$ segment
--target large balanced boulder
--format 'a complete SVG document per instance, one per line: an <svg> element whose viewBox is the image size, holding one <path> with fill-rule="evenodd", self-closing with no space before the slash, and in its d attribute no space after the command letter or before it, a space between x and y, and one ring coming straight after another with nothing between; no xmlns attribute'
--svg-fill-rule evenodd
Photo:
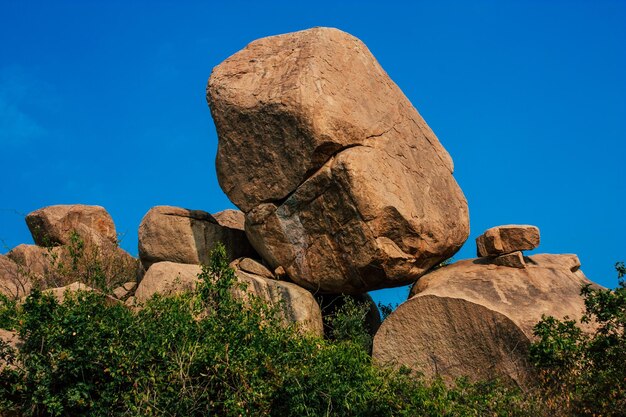
<svg viewBox="0 0 626 417"><path fill-rule="evenodd" d="M402 304L384 321L374 339L373 356L377 362L395 365L404 365L428 376L439 375L449 380L466 375L475 381L499 378L524 387L534 379L534 372L528 360L528 349L533 337L533 327L545 314L561 319L565 317L579 319L585 310L580 291L582 286L591 283L579 269L580 263L575 255L543 255L526 256L524 268L497 265L489 258L463 260L436 270L424 276L414 285L409 300Z"/></svg>
<svg viewBox="0 0 626 417"><path fill-rule="evenodd" d="M286 323L298 323L302 331L319 335L323 334L322 318L320 308L311 293L295 284L279 281L236 268L235 270L238 281L247 284L246 289L241 290L233 286L233 295L246 301L248 294L253 294L265 300L271 305L279 305L282 320ZM155 294L170 295L181 292L193 290L200 281L198 277L202 270L199 265L175 263L166 261L153 264L148 270L135 291L134 303L139 306ZM236 267L236 263L230 264Z"/></svg>
<svg viewBox="0 0 626 417"><path fill-rule="evenodd" d="M226 210L213 215L200 210L192 210L168 206L158 206L150 209L141 222L139 229L139 256L145 268L149 268L153 263L166 261L178 263L195 264L208 263L211 251L217 242L222 242L225 246L227 255L231 260L243 256L254 256L255 252L248 241L244 231L244 214L235 210Z"/></svg>
<svg viewBox="0 0 626 417"><path fill-rule="evenodd" d="M54 246L71 244L72 235L75 231L82 239L99 245L105 242L114 244L118 241L115 226L110 215L103 207L76 204L74 205L58 205L45 207L32 212L26 216L26 222L36 244L40 246Z"/></svg>
<svg viewBox="0 0 626 417"><path fill-rule="evenodd" d="M430 128L360 40L337 29L315 28L309 30L265 38L255 41L213 69L207 89L207 98L218 133L217 174L221 186L232 202L246 213L246 232L252 244L273 269L282 267L293 281L309 289L322 292L359 294L373 289L403 285L414 281L428 269L454 254L466 240L469 231L467 202L452 175L453 165L450 157Z"/></svg>

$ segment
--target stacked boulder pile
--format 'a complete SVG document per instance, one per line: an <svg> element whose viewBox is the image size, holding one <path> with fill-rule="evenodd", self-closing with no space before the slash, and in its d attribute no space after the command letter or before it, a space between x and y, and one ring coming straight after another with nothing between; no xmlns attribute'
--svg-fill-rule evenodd
<svg viewBox="0 0 626 417"><path fill-rule="evenodd" d="M227 210L216 214L167 206L152 207L139 226L139 260L135 260L137 278L119 285L110 296L137 309L155 293L169 294L194 288L215 244L222 242L238 279L248 284L246 290L233 290L242 300L254 293L271 304L280 305L284 322L298 323L302 331L323 335L323 316L335 312L349 297L370 304L366 326L374 337L373 358L379 364L408 367L428 376L438 375L450 380L464 375L476 379L502 378L524 387L535 377L527 358L533 325L544 315L579 317L585 308L579 290L587 281L576 255L523 255L523 251L539 247L539 229L533 226L510 225L491 228L476 240L478 257L438 267L457 252L469 236L468 203L453 176L453 161L424 120L359 39L336 29L316 28L254 41L213 69L207 88L207 100L218 132L217 177L224 192L240 210ZM113 223L101 208L83 208L83 214L70 216L66 205L41 210L55 215L30 215L27 221L40 248L43 236L55 245L67 245L68 230L76 230L87 240L105 248L115 235ZM22 267L43 274L25 254L40 249L16 249L0 260L0 292L10 283L15 296L27 294L31 284L18 286L11 277ZM413 284L409 298L381 324L380 315L367 291ZM63 232L53 234L54 225L63 225Z"/></svg>
<svg viewBox="0 0 626 417"><path fill-rule="evenodd" d="M223 191L245 214L245 231L253 247L271 269L284 271L291 281L318 294L362 294L368 291L414 283L410 298L388 317L375 334L373 356L378 363L408 367L426 375L439 375L449 380L462 375L477 379L502 378L523 386L535 377L527 359L533 325L544 315L579 317L585 308L578 292L587 281L575 255L536 255L524 258L522 251L538 247L540 230L533 226L500 226L487 231L476 240L480 258L461 261L442 268L434 268L457 252L469 235L468 203L453 176L453 161L421 116L393 82L361 41L336 29L316 28L254 41L213 69L207 88L207 98L218 133L217 176Z"/></svg>
<svg viewBox="0 0 626 417"><path fill-rule="evenodd" d="M430 272L417 281L412 288L408 300L397 308L385 321L375 336L373 354L377 362L407 366L428 376L438 375L450 380L460 376L469 376L473 379L484 380L496 377L523 386L531 385L535 375L529 361L529 347L533 337L533 326L545 315L560 317L580 318L585 309L580 293L582 285L592 284L580 270L580 263L576 255L557 255L541 254L524 257L521 251L537 248L539 241L539 232L536 227L510 225L489 229L476 240L480 258L459 261Z"/></svg>
<svg viewBox="0 0 626 417"><path fill-rule="evenodd" d="M131 302L140 305L156 293L169 294L192 289L200 282L201 264L208 264L212 247L219 242L223 243L238 280L247 284L246 293L235 288L234 295L245 299L247 293L255 294L271 304L280 305L282 317L285 322L297 322L303 331L321 335L323 331L321 311L313 295L308 291L292 283L281 281L258 260L258 256L246 238L243 213L235 210L226 210L212 215L204 211L165 206L158 206L151 209L144 217L139 228L139 254L143 267L147 270L139 284Z"/></svg>
<svg viewBox="0 0 626 417"><path fill-rule="evenodd" d="M14 248L5 255L0 255L0 293L12 298L19 299L27 295L33 287L45 289L61 288L73 282L66 282L79 276L84 280L99 280L106 279L108 285L120 285L113 291L123 298L131 292L137 280L138 261L118 246L116 229L110 214L102 207L77 204L50 206L34 211L26 216L26 222L35 243L34 245L22 244ZM96 264L100 265L97 272L90 267ZM61 294L62 290L54 292Z"/></svg>

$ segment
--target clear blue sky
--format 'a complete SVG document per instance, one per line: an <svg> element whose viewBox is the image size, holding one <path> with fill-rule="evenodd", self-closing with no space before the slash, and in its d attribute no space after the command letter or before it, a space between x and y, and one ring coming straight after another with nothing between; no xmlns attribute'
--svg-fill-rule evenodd
<svg viewBox="0 0 626 417"><path fill-rule="evenodd" d="M124 237L122 247L136 255L138 225L149 207L166 204L214 212L233 207L218 187L214 166L217 138L205 99L205 85L212 68L256 38L318 26L334 26L361 38L431 126L456 163L455 175L470 206L471 236L456 258L474 257L474 239L488 227L511 223L534 224L540 227L543 241L537 252L579 254L585 274L603 285L615 286L614 262L626 259L626 168L626 1L568 1L366 2L246 2L78 1L33 2L0 0L0 236L6 247L32 242L22 215L46 205L75 203L98 204L108 209ZM374 297L383 302L402 302L406 288L377 292Z"/></svg>

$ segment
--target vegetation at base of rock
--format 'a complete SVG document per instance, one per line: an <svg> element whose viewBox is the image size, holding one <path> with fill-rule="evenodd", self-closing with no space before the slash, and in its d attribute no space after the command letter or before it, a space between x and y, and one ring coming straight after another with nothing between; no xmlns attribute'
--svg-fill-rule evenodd
<svg viewBox="0 0 626 417"><path fill-rule="evenodd" d="M4 299L0 303L0 324L6 329L18 332L23 343L17 351L4 344L0 347L0 358L9 364L0 370L0 411L14 411L23 416L62 415L84 416L241 415L340 415L344 416L449 415L537 415L536 406L524 399L520 392L495 384L470 384L462 380L452 389L440 381L427 382L406 371L375 367L349 315L362 312L357 305L350 304L336 315L338 322L334 324L335 340L304 336L293 326L280 325L274 308L253 297L244 303L234 298L229 290L236 281L224 255L224 247L218 247L202 274L202 283L195 292L169 297L153 297L141 310L135 311L120 304L107 303L104 297L95 292L77 292L60 303L49 295L34 290L22 306Z"/></svg>
<svg viewBox="0 0 626 417"><path fill-rule="evenodd" d="M546 405L558 411L559 415L584 416L623 416L626 409L626 284L625 278L626 268L623 262L617 262L616 267L618 278L618 285L616 289L597 289L588 285L583 288L581 294L585 300L586 313L580 320L584 323L595 322L598 326L594 334L586 334L577 325L575 320L557 320L552 317L544 317L535 328L535 335L540 339L531 346L531 356L536 366L542 368L542 379Z"/></svg>

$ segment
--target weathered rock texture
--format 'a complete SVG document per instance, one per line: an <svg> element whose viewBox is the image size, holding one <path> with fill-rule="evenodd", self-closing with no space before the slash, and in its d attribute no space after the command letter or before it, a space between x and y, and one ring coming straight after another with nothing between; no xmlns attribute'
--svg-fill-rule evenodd
<svg viewBox="0 0 626 417"><path fill-rule="evenodd" d="M534 378L533 371L528 362L528 348L533 337L532 328L544 314L558 317L580 318L584 311L584 303L579 291L582 285L591 283L579 269L580 264L576 255L553 255L543 254L525 258L526 269L495 265L490 258L463 260L437 270L422 277L411 291L411 298L404 303L385 320L374 339L373 356L377 362L404 365L430 376L438 374L447 379L468 375L472 380L483 380L497 377L509 380L522 386L526 385Z"/></svg>
<svg viewBox="0 0 626 417"><path fill-rule="evenodd" d="M113 287L138 278L139 264L137 260L117 245L115 226L111 217L102 207L79 205L61 205L46 207L32 212L25 218L37 245L22 244L12 249L7 255L17 266L19 281L27 284L16 297L21 297L33 287L42 289L60 287L79 281L98 286L102 285ZM3 262L5 269L11 269L7 263ZM71 238L75 231L79 239Z"/></svg>
<svg viewBox="0 0 626 417"><path fill-rule="evenodd" d="M526 265L522 251L517 251L508 254L497 256L493 258L493 262L497 265L518 268L525 268Z"/></svg>
<svg viewBox="0 0 626 417"><path fill-rule="evenodd" d="M304 332L309 332L319 335L323 334L322 318L319 306L310 292L294 284L270 279L237 269L236 274L239 281L247 283L247 288L244 292L238 289L233 290L235 296L245 300L248 294L253 294L264 299L270 304L275 305L280 302L282 306L282 318L286 323L297 322ZM152 265L148 270L136 290L134 303L139 304L143 303L154 294L158 293L166 295L194 289L199 281L198 276L201 271L201 267L197 265L183 264L168 262L160 262Z"/></svg>
<svg viewBox="0 0 626 417"><path fill-rule="evenodd" d="M226 246L227 255L231 259L243 256L255 256L256 253L249 243L244 231L244 214L235 210L226 210L213 215L203 211L166 206L159 206L151 208L141 222L139 229L139 256L146 270L153 263L165 261L190 264L208 263L211 251L217 242L221 242Z"/></svg>
<svg viewBox="0 0 626 417"><path fill-rule="evenodd" d="M98 244L105 242L116 244L117 240L115 226L111 217L102 206L75 205L58 205L46 207L32 212L26 216L26 222L36 244L40 246L53 246L71 243L71 235L74 230L85 240Z"/></svg>
<svg viewBox="0 0 626 417"><path fill-rule="evenodd" d="M19 266L20 276L27 278L32 285L41 289L64 286L77 280L82 280L88 282L104 279L109 287L125 283L130 280L137 280L139 261L115 244L101 241L99 245L87 240L78 250L75 246L71 251L68 245L49 247L22 244L12 249L6 256Z"/></svg>
<svg viewBox="0 0 626 417"><path fill-rule="evenodd" d="M0 293L12 299L18 299L28 294L32 287L32 281L20 266L9 258L3 255L0 255Z"/></svg>
<svg viewBox="0 0 626 417"><path fill-rule="evenodd" d="M64 262L60 258L65 255L61 247L43 247L35 245L22 244L15 247L6 254L9 258L22 267L24 273L28 274L32 280L37 281L41 280L54 269L55 264L59 262Z"/></svg>
<svg viewBox="0 0 626 417"><path fill-rule="evenodd" d="M507 254L517 251L531 250L537 248L540 242L540 234L539 230L536 226L524 225L506 225L491 228L486 231L476 239L478 257L479 256L483 257Z"/></svg>
<svg viewBox="0 0 626 417"><path fill-rule="evenodd" d="M232 201L246 213L246 231L252 244L273 269L282 266L293 281L309 289L332 293L363 293L372 289L402 285L413 281L429 268L454 254L467 238L469 232L467 203L452 175L453 165L450 157L431 130L401 91L390 79L363 43L350 35L335 29L315 28L309 30L257 40L213 69L207 89L207 97L219 136L217 170L220 185Z"/></svg>

